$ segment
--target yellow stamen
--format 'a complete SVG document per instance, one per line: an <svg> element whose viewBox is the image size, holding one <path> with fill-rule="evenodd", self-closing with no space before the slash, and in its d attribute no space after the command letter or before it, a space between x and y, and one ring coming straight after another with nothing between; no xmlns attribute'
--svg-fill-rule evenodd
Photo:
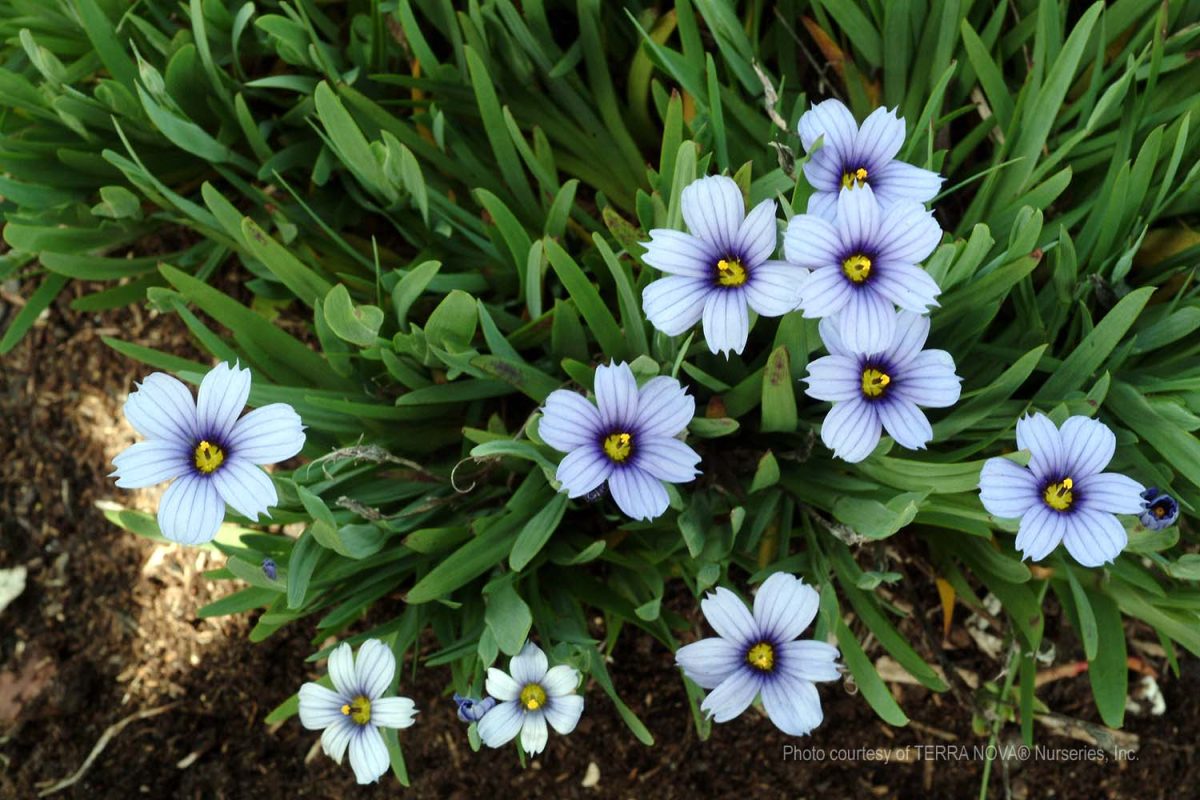
<svg viewBox="0 0 1200 800"><path fill-rule="evenodd" d="M868 256L861 254L855 254L844 260L843 265L843 272L853 283L862 283L869 277L872 267L872 261Z"/></svg>
<svg viewBox="0 0 1200 800"><path fill-rule="evenodd" d="M359 725L364 725L368 723L371 715L370 711L371 705L370 700L364 696L357 696L352 703L342 705L340 710L343 715L351 717L352 721Z"/></svg>
<svg viewBox="0 0 1200 800"><path fill-rule="evenodd" d="M1157 506L1153 508L1153 513L1156 517L1160 518L1164 517L1166 513L1166 509L1161 506Z"/></svg>
<svg viewBox="0 0 1200 800"><path fill-rule="evenodd" d="M734 287L743 285L746 281L748 276L747 270L738 259L723 259L718 261L717 266L717 281L720 286Z"/></svg>
<svg viewBox="0 0 1200 800"><path fill-rule="evenodd" d="M772 646L765 642L760 642L752 647L748 652L746 656L747 662L753 667L761 671L772 671L774 664L774 652Z"/></svg>
<svg viewBox="0 0 1200 800"><path fill-rule="evenodd" d="M868 171L864 168L860 167L853 172L847 172L843 174L842 183L843 187L848 188L865 185L867 183Z"/></svg>
<svg viewBox="0 0 1200 800"><path fill-rule="evenodd" d="M1044 501L1053 509L1060 512L1069 509L1073 502L1073 481L1070 477L1066 477L1061 482L1050 484L1044 491Z"/></svg>
<svg viewBox="0 0 1200 800"><path fill-rule="evenodd" d="M520 693L519 698L522 705L528 710L533 711L545 705L546 701L546 694L543 688L539 684L532 683L525 686Z"/></svg>
<svg viewBox="0 0 1200 800"><path fill-rule="evenodd" d="M632 451L632 438L630 434L625 432L611 434L604 439L603 446L604 452L613 461L619 463L623 462L628 459Z"/></svg>
<svg viewBox="0 0 1200 800"><path fill-rule="evenodd" d="M194 462L197 469L206 474L212 473L220 467L225 457L220 447L203 439L197 446L194 452Z"/></svg>
<svg viewBox="0 0 1200 800"><path fill-rule="evenodd" d="M890 376L880 370L873 367L869 367L863 370L861 386L863 394L870 398L876 398L882 395L887 387L891 382Z"/></svg>

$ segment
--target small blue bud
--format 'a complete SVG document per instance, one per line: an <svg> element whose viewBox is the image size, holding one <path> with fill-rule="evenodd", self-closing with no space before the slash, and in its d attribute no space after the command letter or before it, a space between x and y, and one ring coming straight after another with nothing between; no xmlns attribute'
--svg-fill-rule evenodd
<svg viewBox="0 0 1200 800"><path fill-rule="evenodd" d="M495 706L497 701L493 698L486 696L481 699L476 699L462 696L456 693L453 697L458 706L457 711L458 718L464 722L478 722L489 711Z"/></svg>
<svg viewBox="0 0 1200 800"><path fill-rule="evenodd" d="M1174 524L1179 514L1178 502L1171 496L1162 492L1156 487L1150 487L1143 492L1144 509L1139 518L1140 522L1149 530L1162 530Z"/></svg>
<svg viewBox="0 0 1200 800"><path fill-rule="evenodd" d="M277 578L277 566L274 560L270 558L264 558L262 562L261 567L264 573L269 579L274 580Z"/></svg>

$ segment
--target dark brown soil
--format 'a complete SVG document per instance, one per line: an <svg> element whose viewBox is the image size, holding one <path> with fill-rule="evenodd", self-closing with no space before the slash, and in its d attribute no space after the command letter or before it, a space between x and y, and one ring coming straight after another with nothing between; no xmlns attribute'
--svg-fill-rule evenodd
<svg viewBox="0 0 1200 800"><path fill-rule="evenodd" d="M174 704L166 713L132 722L110 740L78 782L54 797L125 798L136 796L187 798L384 797L400 790L390 775L378 787L358 788L348 767L339 768L320 753L317 738L293 720L271 728L262 723L264 714L318 672L302 661L311 651L311 628L298 625L256 646L247 640L248 617L198 621L195 610L230 590L202 577L222 559L207 551L157 546L111 526L94 505L104 498L153 509L154 495L121 493L106 477L111 457L133 439L119 405L143 369L102 345L102 332L188 355L192 349L172 318L157 318L137 309L87 318L67 311L65 297L15 351L0 361L0 569L24 565L29 571L26 592L0 615L0 798L33 798L42 786L75 773L108 728L132 714ZM613 675L620 691L657 737L653 749L637 744L599 688L588 687L586 712L575 734L552 738L546 753L523 771L511 749L473 753L443 691L449 674L441 668L421 670L416 684L402 687L422 708L417 726L402 734L414 796L467 798L498 793L534 797L802 797L961 798L978 796L983 761L951 755L922 759L909 745L985 746L971 730L971 711L952 697L897 684L894 691L915 723L899 730L880 723L863 700L839 685L822 687L827 722L806 740L788 739L757 713L716 728L709 742L698 741L670 654L648 639L626 634L614 654ZM1181 680L1158 671L1169 711L1162 717L1130 717L1127 730L1141 737L1136 760L1104 763L1039 759L995 765L990 797L1149 798L1194 796L1200 775L1195 743L1200 714L1200 667L1188 659ZM1060 714L1095 721L1084 674L1046 685L1038 695ZM838 750L860 748L909 756L910 764L836 759ZM954 660L990 679L999 668L968 646L952 652ZM1055 749L1087 746L1038 727L1038 743ZM911 586L933 615L938 600L932 586ZM788 747L821 749L826 758L787 758ZM1075 645L1063 635L1058 660L1067 660ZM1007 727L1000 744L1017 744L1015 727ZM583 786L591 764L600 778Z"/></svg>

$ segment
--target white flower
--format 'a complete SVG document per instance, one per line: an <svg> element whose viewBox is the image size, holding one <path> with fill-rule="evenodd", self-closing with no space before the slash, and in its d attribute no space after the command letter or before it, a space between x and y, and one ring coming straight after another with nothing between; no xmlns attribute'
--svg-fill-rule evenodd
<svg viewBox="0 0 1200 800"><path fill-rule="evenodd" d="M325 753L340 764L347 749L358 784L374 783L390 766L390 757L378 727L406 728L412 725L417 712L411 699L403 697L383 697L395 675L396 665L391 649L380 640L370 639L361 645L356 661L348 643L343 643L332 652L328 660L329 675L336 690L328 689L314 682L304 684L299 693L299 714L302 725L311 730L323 730L321 741Z"/></svg>
<svg viewBox="0 0 1200 800"><path fill-rule="evenodd" d="M497 668L489 668L486 683L487 692L501 702L483 716L478 725L478 733L484 743L493 748L503 746L521 733L521 744L526 753L533 755L542 752L548 740L547 723L561 734L566 735L574 730L582 713L585 699L574 692L580 681L580 673L570 666L561 665L549 668L546 654L530 641L510 662L510 675Z"/></svg>

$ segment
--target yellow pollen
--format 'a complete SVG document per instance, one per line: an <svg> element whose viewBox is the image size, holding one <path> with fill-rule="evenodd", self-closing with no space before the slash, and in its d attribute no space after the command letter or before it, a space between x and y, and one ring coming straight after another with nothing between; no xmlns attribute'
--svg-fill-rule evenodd
<svg viewBox="0 0 1200 800"><path fill-rule="evenodd" d="M772 646L765 642L760 642L752 647L748 652L746 656L747 662L753 667L761 671L772 671L774 664L774 654Z"/></svg>
<svg viewBox="0 0 1200 800"><path fill-rule="evenodd" d="M197 446L194 452L194 462L197 469L206 474L212 473L220 467L225 457L221 448L203 439Z"/></svg>
<svg viewBox="0 0 1200 800"><path fill-rule="evenodd" d="M873 367L869 367L863 370L862 377L862 391L865 396L872 398L876 398L880 396L884 393L885 389L891 382L890 376L883 372Z"/></svg>
<svg viewBox="0 0 1200 800"><path fill-rule="evenodd" d="M855 254L844 260L843 265L843 272L853 283L862 283L868 278L871 272L872 262L868 256L861 254Z"/></svg>
<svg viewBox="0 0 1200 800"><path fill-rule="evenodd" d="M1073 481L1070 477L1066 477L1060 482L1051 484L1045 489L1043 497L1046 504L1056 511L1066 511L1073 504Z"/></svg>
<svg viewBox="0 0 1200 800"><path fill-rule="evenodd" d="M343 715L351 717L352 721L359 725L364 725L368 723L371 715L370 710L371 707L370 700L364 696L358 696L351 703L343 705L340 710Z"/></svg>
<svg viewBox="0 0 1200 800"><path fill-rule="evenodd" d="M609 434L603 442L603 448L606 455L615 462L620 463L628 459L632 451L632 438L630 434L625 432Z"/></svg>
<svg viewBox="0 0 1200 800"><path fill-rule="evenodd" d="M864 168L860 167L853 172L847 172L843 174L842 183L843 187L848 188L865 185L867 183L868 171Z"/></svg>
<svg viewBox="0 0 1200 800"><path fill-rule="evenodd" d="M522 705L528 710L533 711L545 705L546 701L546 694L543 688L539 684L532 683L525 686L520 693L519 698Z"/></svg>
<svg viewBox="0 0 1200 800"><path fill-rule="evenodd" d="M1164 517L1166 513L1166 509L1161 506L1157 506L1153 508L1153 513L1156 517L1160 518Z"/></svg>
<svg viewBox="0 0 1200 800"><path fill-rule="evenodd" d="M717 266L717 283L721 286L734 287L743 285L747 279L747 271L738 259L723 259L718 261Z"/></svg>

